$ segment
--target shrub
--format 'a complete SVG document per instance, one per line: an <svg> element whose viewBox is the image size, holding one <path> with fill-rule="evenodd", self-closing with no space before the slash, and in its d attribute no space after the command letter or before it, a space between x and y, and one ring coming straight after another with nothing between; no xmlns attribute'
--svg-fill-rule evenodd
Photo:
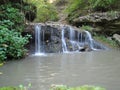
<svg viewBox="0 0 120 90"><path fill-rule="evenodd" d="M16 4L17 6L17 3L12 3L14 2L10 3L11 2L4 4L0 5L0 61L3 61L9 59L16 59L20 58L24 56L26 52L26 49L24 48L25 44L29 43L28 42L28 38L31 36L27 36L23 37L21 34L22 31L23 33L24 27L24 15L18 7L14 6Z"/></svg>
<svg viewBox="0 0 120 90"><path fill-rule="evenodd" d="M6 59L13 58L17 59L23 57L25 55L26 51L26 48L25 50L24 45L28 43L28 40L29 36L24 37L23 38L19 32L15 32L14 30L8 30L8 28L1 26L0 27L0 60L2 61Z"/></svg>
<svg viewBox="0 0 120 90"><path fill-rule="evenodd" d="M1 13L0 14L0 18L1 22L0 23L4 24L4 25L8 26L9 29L15 29L17 31L22 32L24 28L24 14L20 13L20 10L12 7L13 6L9 3L7 4L1 5L0 8Z"/></svg>

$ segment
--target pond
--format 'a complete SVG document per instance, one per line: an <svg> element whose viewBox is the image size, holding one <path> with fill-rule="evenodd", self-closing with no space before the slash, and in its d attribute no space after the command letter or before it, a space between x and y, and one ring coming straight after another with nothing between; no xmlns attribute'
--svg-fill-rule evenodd
<svg viewBox="0 0 120 90"><path fill-rule="evenodd" d="M92 85L99 86L106 88L108 90L120 90L120 51L108 50L110 51L96 51L79 53L53 54L49 54L42 56L37 56L31 55L22 60L17 61L8 61L4 66L0 67L0 72L4 73L1 75L0 76L0 86L17 86L21 84L24 85L26 85L31 82L32 86L31 90L49 90L49 88L51 85L52 84L62 84L70 86Z"/></svg>

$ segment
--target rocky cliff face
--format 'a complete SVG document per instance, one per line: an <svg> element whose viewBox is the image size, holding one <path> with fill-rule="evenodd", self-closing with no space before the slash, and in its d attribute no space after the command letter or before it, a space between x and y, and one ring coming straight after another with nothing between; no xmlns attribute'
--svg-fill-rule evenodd
<svg viewBox="0 0 120 90"><path fill-rule="evenodd" d="M94 13L93 13L83 16L81 16L77 18L73 19L72 23L75 25L79 26L86 25L90 25L98 29L94 30L96 32L108 35L114 35L112 34L116 33L120 34L120 28L119 30L120 26L120 12L115 11L113 12L112 12L96 13L98 12Z"/></svg>

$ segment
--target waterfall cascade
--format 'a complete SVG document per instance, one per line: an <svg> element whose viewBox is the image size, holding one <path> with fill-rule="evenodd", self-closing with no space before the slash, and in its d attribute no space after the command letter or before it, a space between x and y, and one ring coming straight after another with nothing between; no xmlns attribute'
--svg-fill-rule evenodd
<svg viewBox="0 0 120 90"><path fill-rule="evenodd" d="M43 48L45 48L41 46L43 46L42 43L42 37L41 39L42 35L45 35L41 33L43 33L41 29L41 25L35 25L35 55L43 55L44 53L43 52ZM44 39L44 36L43 37Z"/></svg>
<svg viewBox="0 0 120 90"><path fill-rule="evenodd" d="M61 33L62 37L61 35L62 39L61 37L62 41L62 49L64 53L67 52L68 52L66 43L64 33L65 35L64 31L65 33L64 27L62 27L62 35Z"/></svg>
<svg viewBox="0 0 120 90"><path fill-rule="evenodd" d="M44 25L38 24L36 25L35 26L35 54L40 55L46 53L56 53L60 52L58 53L64 52L62 53L69 52L79 52L84 51L88 50L86 51L97 50L105 49L107 48L102 45L98 43L92 38L91 34L87 31L81 31L76 30L71 26L65 25L67 26L63 25L56 25L58 26L52 25Z"/></svg>

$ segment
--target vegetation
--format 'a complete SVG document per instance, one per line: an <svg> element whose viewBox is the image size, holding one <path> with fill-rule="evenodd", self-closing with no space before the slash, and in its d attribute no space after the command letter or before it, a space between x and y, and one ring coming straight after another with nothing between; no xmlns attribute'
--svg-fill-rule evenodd
<svg viewBox="0 0 120 90"><path fill-rule="evenodd" d="M112 40L107 39L106 36L108 37L112 37L114 35L112 34L118 33L119 35L119 29L117 25L115 27L115 21L118 22L119 22L119 18L115 20L111 20L110 22L106 22L105 20L101 21L101 23L97 22L99 23L91 22L90 23L88 22L83 20L84 23L81 22L81 23L74 22L75 19L79 20L78 17L86 16L86 18L87 18L86 14L87 16L92 18L92 16L92 14L90 17L90 13L94 13L96 15L94 16L93 17L97 17L96 12L101 13L106 12L107 14L106 13L106 18L118 17L116 13L119 13L120 7L120 0L69 0L69 2L68 6L66 10L68 14L67 21L68 19L68 22L74 25L78 26L82 26L82 30L83 29L87 30L94 34L96 38L102 41L103 42L111 44L109 45L114 47L117 46L115 42L111 39ZM100 29L101 34L103 34L102 36L98 37L96 36L100 33L98 32L94 32L92 27L97 28L97 27L99 28L99 26L102 27L101 29L100 27L101 31ZM112 27L112 24L114 28L111 29L111 32L110 30L106 30L110 27ZM96 20L102 17L102 16L98 17L96 19ZM118 30L114 30L117 28L118 28ZM88 20L89 22L89 17ZM94 19L96 18L93 18ZM103 31L102 29L103 28Z"/></svg>
<svg viewBox="0 0 120 90"><path fill-rule="evenodd" d="M20 88L12 87L4 87L0 88L0 90L22 90Z"/></svg>
<svg viewBox="0 0 120 90"><path fill-rule="evenodd" d="M50 90L107 90L105 89L100 87L90 86L87 85L78 87L68 87L64 85L55 85L53 86L52 86Z"/></svg>
<svg viewBox="0 0 120 90"><path fill-rule="evenodd" d="M20 33L18 32L13 31L15 30L8 30L8 28L2 27L0 27L1 31L0 29L0 56L1 60L13 58L17 58L16 59L24 56L26 51L26 48L25 50L24 45L28 43L28 37L22 37Z"/></svg>
<svg viewBox="0 0 120 90"><path fill-rule="evenodd" d="M115 42L117 41L115 41L111 39L111 40L106 37L103 35L96 35L95 34L94 39L99 41L99 42L103 43L108 46L112 48L118 48L120 46Z"/></svg>
<svg viewBox="0 0 120 90"><path fill-rule="evenodd" d="M34 0L27 0L27 3L31 3L35 5L37 8L37 17L35 21L38 22L43 22L50 21L54 21L58 20L57 11L54 6L47 2L48 1L42 0L36 0L38 1Z"/></svg>
<svg viewBox="0 0 120 90"><path fill-rule="evenodd" d="M106 10L110 10L117 9L120 7L116 4L120 3L120 1L116 0L70 0L69 3L69 5L67 9L70 13L74 11L79 9L82 10L82 9L89 10L94 10L98 11L101 10L99 11L104 10L102 11Z"/></svg>
<svg viewBox="0 0 120 90"><path fill-rule="evenodd" d="M19 87L1 87L0 90L29 90L27 89L31 88L31 84L30 82L27 86L19 85Z"/></svg>
<svg viewBox="0 0 120 90"><path fill-rule="evenodd" d="M23 47L28 43L28 39L30 36L28 35L24 37L20 34L23 32L24 28L24 15L21 10L20 8L13 6L20 3L14 3L8 2L7 4L5 3L6 4L1 4L0 7L0 62L8 59L17 59L23 57L26 53L26 49Z"/></svg>
<svg viewBox="0 0 120 90"><path fill-rule="evenodd" d="M92 32L93 28L90 26L86 25L82 25L81 29L86 30L90 32Z"/></svg>
<svg viewBox="0 0 120 90"><path fill-rule="evenodd" d="M119 10L120 6L119 7L120 1L118 0L69 0L69 2L68 6L66 10L68 13L68 21L71 22L71 20L79 16L82 16L92 12L97 12L95 11L99 12L98 11L102 12L115 10Z"/></svg>
<svg viewBox="0 0 120 90"><path fill-rule="evenodd" d="M68 87L64 85L54 85L52 86L51 86L50 90L107 90L105 88L93 86L88 86L88 85L77 87ZM31 86L31 84L28 84L28 86L19 85L19 87L4 87L0 88L0 90L28 90Z"/></svg>
<svg viewBox="0 0 120 90"><path fill-rule="evenodd" d="M4 26L8 28L9 29L13 29L17 31L22 32L24 29L24 14L20 13L20 10L11 6L13 5L9 3L8 4L4 4L0 6L0 12L1 10L0 15L0 21L1 19L0 25L1 23L3 27Z"/></svg>

